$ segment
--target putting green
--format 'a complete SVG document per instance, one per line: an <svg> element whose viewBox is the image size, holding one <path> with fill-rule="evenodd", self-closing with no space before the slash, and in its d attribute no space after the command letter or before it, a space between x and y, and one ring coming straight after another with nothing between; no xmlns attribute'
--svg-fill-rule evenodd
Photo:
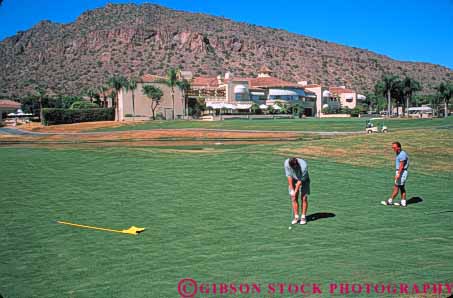
<svg viewBox="0 0 453 298"><path fill-rule="evenodd" d="M389 139L362 136L325 140L280 144L235 146L215 154L178 151L169 152L137 150L133 148L48 149L38 148L0 148L1 177L0 224L4 228L0 236L0 293L5 297L178 297L178 283L184 278L191 278L200 283L260 284L263 288L272 283L317 283L326 294L331 283L451 283L453 274L451 263L453 204L451 198L452 172L421 164L437 160L447 165L452 163L451 132L442 130L449 138L440 141L436 132L421 134L420 146L407 143L411 138L404 134L394 135L405 139L412 159L407 188L412 203L406 209L382 206L378 202L387 198L391 190L394 171ZM289 231L290 207L282 161L289 153L305 147L331 149L345 148L345 144L353 144L351 151L356 157L344 161L327 155L307 156L312 184L312 194L309 200L309 213L312 219L306 226L296 225ZM71 228L54 223L56 218L91 226L122 228L135 224L147 228L139 237L128 237L115 233ZM380 153L371 165L359 150L364 144ZM425 147L434 144L437 148L430 157L425 157Z"/></svg>

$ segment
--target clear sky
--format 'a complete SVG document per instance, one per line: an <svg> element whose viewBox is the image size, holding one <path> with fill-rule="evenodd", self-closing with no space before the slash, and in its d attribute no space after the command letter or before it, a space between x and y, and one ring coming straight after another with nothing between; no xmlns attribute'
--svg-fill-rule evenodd
<svg viewBox="0 0 453 298"><path fill-rule="evenodd" d="M279 0L275 1L257 0L156 0L152 1L80 0L4 0L0 8L0 40L15 34L17 31L29 29L41 20L49 20L61 23L73 22L83 11L103 6L107 3L125 3L129 2L140 3L148 2L162 5L174 9L192 12L200 12L258 25L282 29L328 41L370 50L398 60L426 62L443 65L453 69L453 0L431 0L427 1L411 0L339 0L335 1L327 0L318 1L308 0Z"/></svg>

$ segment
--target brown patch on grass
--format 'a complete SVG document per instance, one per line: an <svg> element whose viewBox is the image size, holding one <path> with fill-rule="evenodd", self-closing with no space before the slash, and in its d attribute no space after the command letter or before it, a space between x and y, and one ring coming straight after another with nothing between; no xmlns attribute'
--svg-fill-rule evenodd
<svg viewBox="0 0 453 298"><path fill-rule="evenodd" d="M152 148L131 148L131 150L138 151L150 152L169 153L179 153L200 154L214 154L223 153L227 150L205 147L207 148L195 149L172 149Z"/></svg>
<svg viewBox="0 0 453 298"><path fill-rule="evenodd" d="M404 150L408 152L411 162L411 170L434 175L437 173L453 173L453 133L445 130L428 129L426 130L410 130L400 131L383 135L365 135L338 137L333 139L328 139L316 140L298 143L299 148L292 145L288 145L282 148L275 150L277 154L286 156L290 155L303 156L315 159L319 159L330 160L335 162L357 166L372 167L388 167L393 166L395 155L391 148L392 141L401 141Z"/></svg>
<svg viewBox="0 0 453 298"><path fill-rule="evenodd" d="M57 143L57 142L73 144L95 142L102 146L107 146L102 142L109 143L123 143L129 141L135 145L138 142L143 142L142 146L152 146L154 141L167 139L178 141L196 141L221 139L222 141L235 140L242 142L252 141L256 143L264 144L278 140L296 140L299 136L294 133L255 132L220 132L216 131L178 130L151 130L149 131L131 131L83 134L40 135L39 136L21 135L0 135L0 144L3 140L3 146L7 146L10 142L43 143Z"/></svg>
<svg viewBox="0 0 453 298"><path fill-rule="evenodd" d="M46 139L41 142L34 141L27 143L22 143L0 144L0 148L4 147L25 148L43 148L63 150L64 149L88 149L114 147L128 147L132 148L137 147L169 147L200 146L219 146L220 149L224 145L256 145L277 144L280 142L268 141L224 141L220 142L216 141L209 141L202 140L198 141L182 140L172 140L168 141L156 140L113 140L101 141L93 140L95 141L71 142L59 143L57 142L53 143ZM159 149L168 152L171 150L175 150L180 153L184 150L192 153L201 151L202 150L178 149L167 149ZM210 152L208 148L207 151L202 153Z"/></svg>
<svg viewBox="0 0 453 298"><path fill-rule="evenodd" d="M59 133L61 132L65 133L70 132L78 132L97 129L102 128L112 128L124 126L130 124L127 122L103 121L97 122L88 122L69 124L62 124L58 125L44 126L39 123L35 122L28 123L20 126L19 128L24 130L38 132L55 132Z"/></svg>

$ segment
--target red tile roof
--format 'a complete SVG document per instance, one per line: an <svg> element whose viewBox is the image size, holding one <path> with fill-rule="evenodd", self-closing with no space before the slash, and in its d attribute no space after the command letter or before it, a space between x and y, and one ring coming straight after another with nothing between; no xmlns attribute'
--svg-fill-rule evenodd
<svg viewBox="0 0 453 298"><path fill-rule="evenodd" d="M338 94L347 93L355 93L355 91L354 90L341 87L329 87L329 91L332 93Z"/></svg>
<svg viewBox="0 0 453 298"><path fill-rule="evenodd" d="M308 88L312 88L321 87L321 85L317 84L308 84L302 87Z"/></svg>
<svg viewBox="0 0 453 298"><path fill-rule="evenodd" d="M218 87L219 85L218 81L216 77L194 77L192 81L191 82L191 86L194 87Z"/></svg>
<svg viewBox="0 0 453 298"><path fill-rule="evenodd" d="M2 100L0 100L0 108L6 108L17 109L21 108L21 104L18 102L10 100L4 99Z"/></svg>

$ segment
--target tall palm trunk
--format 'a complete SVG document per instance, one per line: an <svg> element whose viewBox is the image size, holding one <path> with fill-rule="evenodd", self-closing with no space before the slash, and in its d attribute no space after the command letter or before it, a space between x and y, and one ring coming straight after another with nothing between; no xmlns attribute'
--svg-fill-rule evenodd
<svg viewBox="0 0 453 298"><path fill-rule="evenodd" d="M115 121L119 121L119 104L118 106L119 99L119 95L118 93L120 92L117 92L116 96L115 94L115 100L114 98L115 104L114 102L115 106Z"/></svg>
<svg viewBox="0 0 453 298"><path fill-rule="evenodd" d="M175 112L174 97L174 89L172 85L171 89L172 103L172 120L175 120Z"/></svg>
<svg viewBox="0 0 453 298"><path fill-rule="evenodd" d="M135 98L134 93L135 93L133 89L132 91L132 110L134 119L135 121Z"/></svg>
<svg viewBox="0 0 453 298"><path fill-rule="evenodd" d="M405 115L406 113L408 117L408 112L409 104L410 100L409 100L411 96L407 96L406 99L406 100Z"/></svg>
<svg viewBox="0 0 453 298"><path fill-rule="evenodd" d="M390 117L391 113L391 91L390 88L387 92L388 108L388 117Z"/></svg>
<svg viewBox="0 0 453 298"><path fill-rule="evenodd" d="M43 110L42 97L39 98L40 114L40 120L41 124L44 124L43 120L44 122Z"/></svg>

